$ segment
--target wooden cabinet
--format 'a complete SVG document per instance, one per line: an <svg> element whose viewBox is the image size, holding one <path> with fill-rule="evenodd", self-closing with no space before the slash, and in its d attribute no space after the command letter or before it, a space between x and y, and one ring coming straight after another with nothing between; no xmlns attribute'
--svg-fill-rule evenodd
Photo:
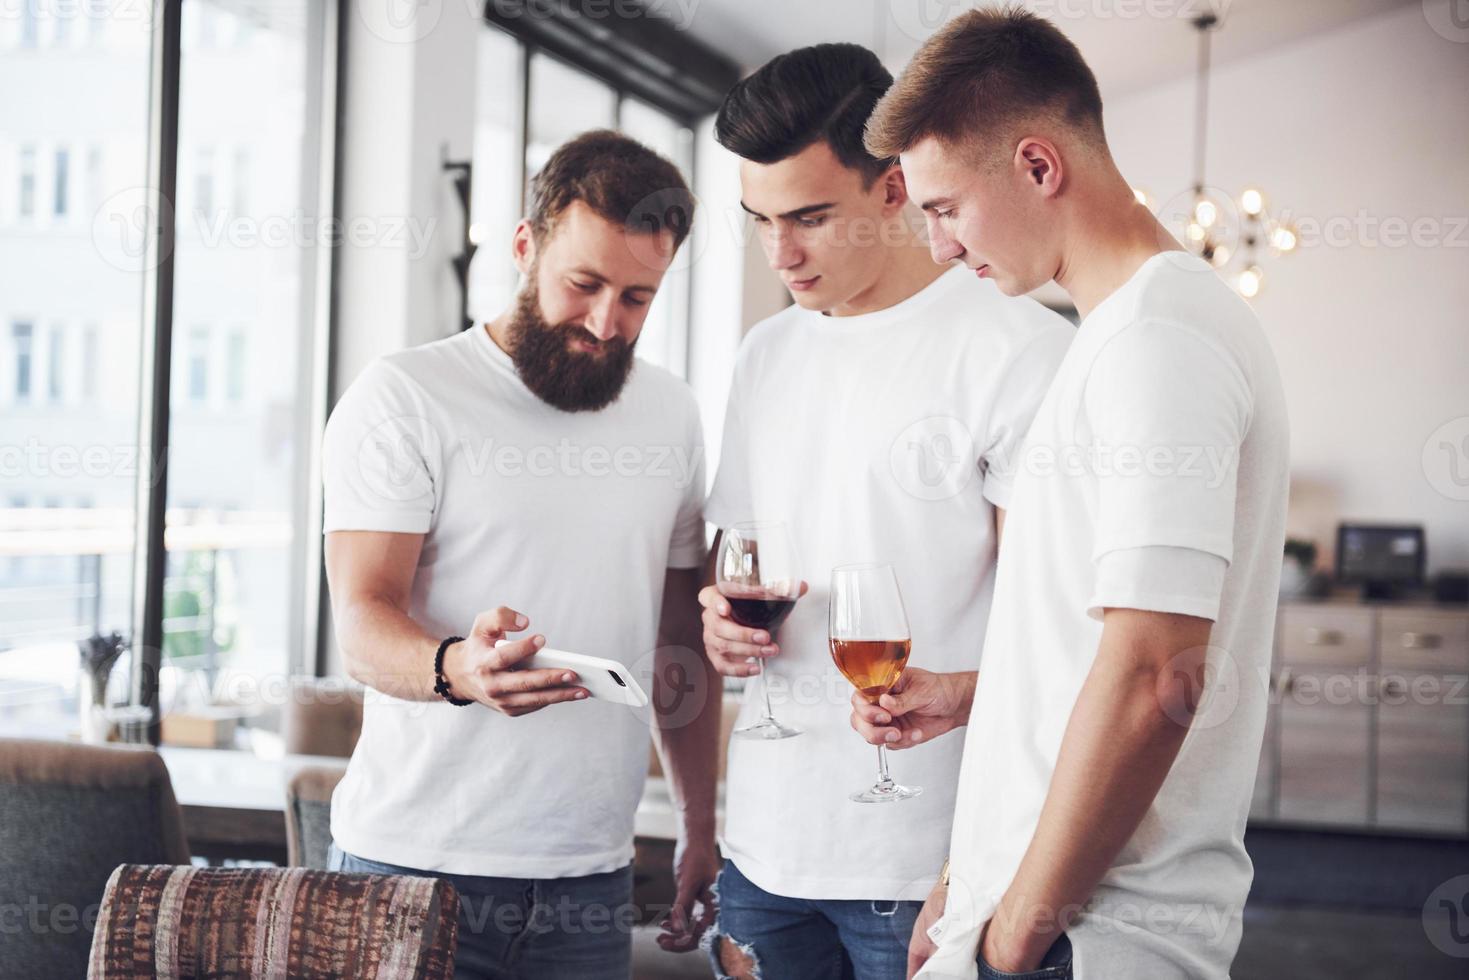
<svg viewBox="0 0 1469 980"><path fill-rule="evenodd" d="M1295 668L1319 665L1335 668L1346 668L1369 665L1372 656L1374 614L1371 609L1347 606L1337 607L1325 605L1282 605L1279 614L1279 659L1282 664Z"/></svg>
<svg viewBox="0 0 1469 980"><path fill-rule="evenodd" d="M1251 816L1255 821L1275 819L1298 824L1469 835L1469 612L1433 607L1321 603L1282 603L1278 619L1271 702Z"/></svg>
<svg viewBox="0 0 1469 980"><path fill-rule="evenodd" d="M1368 822L1370 813L1369 772L1371 749L1371 709L1352 692L1352 675L1322 668L1289 673L1282 682L1283 694L1278 707L1276 736L1279 744L1278 815L1281 819L1326 824L1359 826Z"/></svg>
<svg viewBox="0 0 1469 980"><path fill-rule="evenodd" d="M1465 678L1422 674L1383 680L1377 716L1375 822L1378 826L1417 830L1463 832L1469 807L1469 766L1466 762L1465 746L1469 744L1469 712L1452 698L1439 696L1457 686L1462 694Z"/></svg>

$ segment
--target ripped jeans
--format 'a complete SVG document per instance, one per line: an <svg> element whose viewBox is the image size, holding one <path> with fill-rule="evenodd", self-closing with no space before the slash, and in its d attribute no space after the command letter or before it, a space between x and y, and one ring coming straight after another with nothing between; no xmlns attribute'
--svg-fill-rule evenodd
<svg viewBox="0 0 1469 980"><path fill-rule="evenodd" d="M909 939L922 903L915 901L810 900L781 897L765 891L741 874L733 862L726 860L718 880L719 915L717 925L705 938L716 977L722 980L755 980L904 980Z"/></svg>

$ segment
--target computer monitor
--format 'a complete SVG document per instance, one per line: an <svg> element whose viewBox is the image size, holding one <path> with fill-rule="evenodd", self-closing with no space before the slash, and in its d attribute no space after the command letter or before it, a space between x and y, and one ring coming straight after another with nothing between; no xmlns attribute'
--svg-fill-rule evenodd
<svg viewBox="0 0 1469 980"><path fill-rule="evenodd" d="M1382 599L1395 597L1402 590L1422 587L1427 559L1423 526L1395 526L1343 524L1338 526L1336 556L1336 578L1341 584L1362 586L1364 598Z"/></svg>

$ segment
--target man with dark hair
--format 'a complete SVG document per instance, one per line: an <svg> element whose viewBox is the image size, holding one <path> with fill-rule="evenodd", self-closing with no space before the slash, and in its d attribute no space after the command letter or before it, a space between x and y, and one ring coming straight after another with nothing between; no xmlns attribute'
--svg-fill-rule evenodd
<svg viewBox="0 0 1469 980"><path fill-rule="evenodd" d="M1083 322L1030 431L1001 557L983 670L970 712L952 841L950 887L934 890L914 931L910 969L925 977L1227 978L1238 943L1252 869L1242 838L1261 744L1287 496L1288 422L1274 356L1251 308L1137 202L1108 152L1096 82L1075 46L1054 25L1021 10L985 10L962 14L926 42L868 124L867 145L876 156L899 155L911 190L927 216L935 258L977 268L1013 296L1054 280L1073 297ZM882 738L872 712L857 705L855 723Z"/></svg>
<svg viewBox="0 0 1469 980"><path fill-rule="evenodd" d="M703 590L706 653L724 675L745 677L762 670L779 721L804 731L791 740L733 740L729 751L719 924L710 951L719 976L814 979L901 977L913 918L938 869L953 807L960 748L944 721L967 703L985 624L1003 510L1010 500L1008 467L1073 332L1062 318L1029 299L1007 299L962 268L945 270L928 255L898 167L862 149L862 126L892 78L872 52L854 44L826 44L779 56L730 91L716 121L716 138L739 156L743 205L751 215L770 264L797 304L751 329L741 349L731 390L721 462L705 515L720 526L751 520L784 522L812 582L777 637L733 623L728 602L713 586ZM912 659L893 701L910 708L902 781L924 790L917 797L868 806L847 799L874 760L848 723L850 687L834 667L827 643L828 575L834 565L865 560L895 562L912 633ZM748 697L740 720L754 722L764 699ZM955 683L930 683L946 671L969 671Z"/></svg>
<svg viewBox="0 0 1469 980"><path fill-rule="evenodd" d="M710 909L717 856L712 833L720 678L704 668L694 603L704 545L702 443L697 407L687 385L632 355L650 303L693 216L693 199L675 168L632 139L595 131L560 147L535 180L531 212L514 229L510 248L523 282L514 306L482 327L378 359L353 383L332 412L324 442L326 563L337 636L349 674L371 688L360 740L332 804L333 867L339 870L439 876L453 883L461 898L456 977L625 979L631 969L633 819L645 782L650 726L656 730L683 816L677 903L661 942L667 949L692 949ZM589 698L575 672L525 664L545 646L614 659L654 681L653 714ZM535 626L540 632L510 642L507 636Z"/></svg>

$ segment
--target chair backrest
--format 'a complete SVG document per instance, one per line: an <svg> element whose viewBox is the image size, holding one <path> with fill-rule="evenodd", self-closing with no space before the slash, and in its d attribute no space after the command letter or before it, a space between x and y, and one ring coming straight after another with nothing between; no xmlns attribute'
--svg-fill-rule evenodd
<svg viewBox="0 0 1469 980"><path fill-rule="evenodd" d="M111 871L123 862L186 864L190 859L179 810L164 761L148 748L89 746L58 742L0 739L0 908L28 909L23 927L0 940L0 980L44 980L51 977L73 980L85 972L94 923Z"/></svg>
<svg viewBox="0 0 1469 980"><path fill-rule="evenodd" d="M297 770L288 780L286 796L286 813L288 866L326 870L328 864L328 852L332 840L330 826L331 797L336 786L345 774L345 770L310 765Z"/></svg>
<svg viewBox="0 0 1469 980"><path fill-rule="evenodd" d="M342 679L302 677L292 677L290 697L284 708L282 725L285 753L292 754L350 757L361 732L363 717L364 694L361 688Z"/></svg>
<svg viewBox="0 0 1469 980"><path fill-rule="evenodd" d="M459 899L451 884L435 878L349 874L303 869L252 868L248 869L125 865L116 869L109 881L96 930L87 977L91 980L141 980L161 975L183 980L220 977L247 980L281 977L303 980L349 977L358 980L448 980L452 977Z"/></svg>

